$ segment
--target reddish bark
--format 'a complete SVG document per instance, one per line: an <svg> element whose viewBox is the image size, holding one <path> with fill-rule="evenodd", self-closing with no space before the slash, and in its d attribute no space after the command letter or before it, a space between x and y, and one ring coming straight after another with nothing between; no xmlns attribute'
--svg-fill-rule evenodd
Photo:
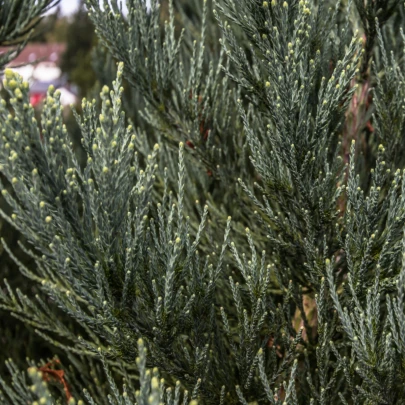
<svg viewBox="0 0 405 405"><path fill-rule="evenodd" d="M60 363L59 359L55 359L42 366L38 369L43 373L43 380L47 382L55 381L62 384L66 397L67 403L68 403L72 396L65 378L65 374L64 370L59 369L59 370L55 369Z"/></svg>
<svg viewBox="0 0 405 405"><path fill-rule="evenodd" d="M196 148L195 147L193 143L190 141L188 140L185 142L187 146L188 146L192 149Z"/></svg>

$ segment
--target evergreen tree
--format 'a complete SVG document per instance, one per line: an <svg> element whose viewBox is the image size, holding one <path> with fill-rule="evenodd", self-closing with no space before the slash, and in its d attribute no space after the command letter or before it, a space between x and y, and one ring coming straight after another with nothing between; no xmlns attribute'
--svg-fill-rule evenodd
<svg viewBox="0 0 405 405"><path fill-rule="evenodd" d="M89 90L94 86L95 78L91 63L91 51L95 42L94 29L85 9L84 1L81 0L77 11L71 17L71 22L67 28L66 39L67 48L62 58L61 64L61 68L63 72L67 73L69 80L78 86L83 96L87 94Z"/></svg>
<svg viewBox="0 0 405 405"><path fill-rule="evenodd" d="M23 48L33 33L35 27L40 23L42 15L52 7L59 3L60 0L0 0L0 46L10 47L10 51L5 52L0 55L0 69L3 70L4 66L18 54Z"/></svg>
<svg viewBox="0 0 405 405"><path fill-rule="evenodd" d="M28 87L18 75L6 70L4 85L11 97L12 113L3 101L0 108L0 168L6 179L1 186L10 211L1 215L25 236L23 248L36 265L23 265L5 244L24 276L41 290L34 297L10 286L6 280L0 294L0 306L36 329L40 336L65 355L47 363L31 360L27 373L8 361L12 382L1 379L4 403L133 404L301 404L403 404L405 400L405 172L403 150L405 83L403 76L405 8L399 1L260 0L206 0L154 2L127 0L127 12L122 10L118 1L85 0L89 16L108 55L99 47L93 62L101 84L97 98L82 100L82 115L76 114L86 158L82 165L70 143L61 115L60 94L50 87L41 120L37 122L28 100ZM124 97L123 78L132 89Z"/></svg>
<svg viewBox="0 0 405 405"><path fill-rule="evenodd" d="M3 52L0 56L0 70L2 74L6 64L16 57L22 50L27 42L33 40L38 40L38 34L42 33L49 25L54 16L49 15L43 19L43 14L59 3L55 0L42 0L38 1L24 0L0 0L0 46L4 47ZM0 311L0 342L2 350L0 350L0 373L5 374L4 361L11 356L17 358L21 353L21 347L15 344L16 338L27 343L26 355L50 355L54 351L43 350L45 345L38 339L32 331L28 331L26 326L4 311ZM35 292L35 286L29 286L18 272L18 268L1 245L0 249L1 277L7 277L13 287L19 287L25 292ZM0 233L21 261L29 265L31 258L26 256L19 248L17 243L21 236L7 221L0 220ZM0 197L0 207L10 214L9 208L2 197ZM8 97L7 93L2 89L2 97Z"/></svg>

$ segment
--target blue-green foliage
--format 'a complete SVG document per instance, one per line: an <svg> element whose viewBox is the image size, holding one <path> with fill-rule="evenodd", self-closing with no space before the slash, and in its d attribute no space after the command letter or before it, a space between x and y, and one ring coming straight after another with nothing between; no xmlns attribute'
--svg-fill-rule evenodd
<svg viewBox="0 0 405 405"><path fill-rule="evenodd" d="M49 10L54 6L58 4L60 0L0 0L0 45L9 48L1 53L0 58L0 70L3 71L5 65L17 56L23 49L32 35L35 27L40 21L41 15Z"/></svg>
<svg viewBox="0 0 405 405"><path fill-rule="evenodd" d="M122 12L117 1L87 0L88 11L103 45L119 62L111 89L104 85L96 99L82 102L83 115L77 115L86 162L79 162L63 123L58 90L49 89L41 120L37 122L28 100L28 85L12 72L6 70L4 85L11 97L11 112L3 101L0 110L0 164L5 180L1 191L13 213L1 213L28 240L23 250L35 260L36 266L18 265L28 280L41 288L34 298L10 287L6 280L0 294L0 306L33 327L43 339L66 354L63 362L72 402L95 404L238 404L402 404L405 400L405 314L404 310L405 254L405 170L402 157L404 82L402 75L404 36L392 37L405 24L404 6L397 1L308 1L208 0L153 2L150 8L145 0L127 0L128 12ZM5 402L20 404L24 401L63 403L69 398L58 380L48 389L36 359L28 372L35 384L29 391L24 373L11 366L14 388L1 379ZM133 89L133 99L143 100L141 111L123 96L123 77ZM104 80L111 75L111 67L95 63ZM129 123L125 110L140 124Z"/></svg>

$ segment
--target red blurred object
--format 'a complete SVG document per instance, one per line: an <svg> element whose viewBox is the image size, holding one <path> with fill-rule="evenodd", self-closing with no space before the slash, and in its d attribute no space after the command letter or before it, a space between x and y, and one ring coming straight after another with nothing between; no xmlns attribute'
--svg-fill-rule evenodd
<svg viewBox="0 0 405 405"><path fill-rule="evenodd" d="M59 382L63 387L66 397L67 403L72 397L68 385L65 378L65 374L64 370L58 369L54 369L60 365L60 361L58 359L54 359L38 369L43 373L43 380L47 382L54 381Z"/></svg>
<svg viewBox="0 0 405 405"><path fill-rule="evenodd" d="M44 98L45 98L45 94L41 93L34 93L30 95L30 104L34 107L41 103Z"/></svg>

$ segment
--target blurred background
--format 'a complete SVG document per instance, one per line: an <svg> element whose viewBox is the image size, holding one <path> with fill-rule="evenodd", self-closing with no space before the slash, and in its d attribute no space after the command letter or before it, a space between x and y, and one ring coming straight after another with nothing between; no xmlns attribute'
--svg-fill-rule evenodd
<svg viewBox="0 0 405 405"><path fill-rule="evenodd" d="M31 104L35 107L40 107L48 88L52 84L61 91L61 99L62 105L67 106L74 104L94 85L94 74L91 64L91 49L94 43L93 27L85 11L83 0L62 0L58 6L51 9L37 28L30 41L25 48L8 66L22 75L24 79L30 83L30 94ZM0 53L6 52L8 48L0 48Z"/></svg>
<svg viewBox="0 0 405 405"><path fill-rule="evenodd" d="M64 15L69 15L74 13L79 8L80 0L62 0L59 5L61 14Z"/></svg>

